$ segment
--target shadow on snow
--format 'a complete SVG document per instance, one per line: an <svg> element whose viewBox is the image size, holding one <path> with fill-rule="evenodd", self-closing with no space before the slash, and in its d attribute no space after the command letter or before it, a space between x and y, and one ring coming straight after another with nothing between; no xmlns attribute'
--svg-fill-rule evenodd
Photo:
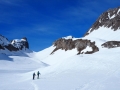
<svg viewBox="0 0 120 90"><path fill-rule="evenodd" d="M14 60L5 54L0 54L0 60L3 60L12 61Z"/></svg>

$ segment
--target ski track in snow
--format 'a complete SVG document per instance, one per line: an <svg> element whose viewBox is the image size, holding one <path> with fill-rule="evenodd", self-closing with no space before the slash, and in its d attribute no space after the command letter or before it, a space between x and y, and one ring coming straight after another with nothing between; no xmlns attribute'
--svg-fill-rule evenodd
<svg viewBox="0 0 120 90"><path fill-rule="evenodd" d="M34 90L39 90L38 86L33 82L31 82L32 86L33 84Z"/></svg>

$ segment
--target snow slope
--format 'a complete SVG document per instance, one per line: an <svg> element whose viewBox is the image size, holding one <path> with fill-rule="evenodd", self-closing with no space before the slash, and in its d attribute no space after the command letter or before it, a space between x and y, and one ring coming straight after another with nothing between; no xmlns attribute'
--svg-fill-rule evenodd
<svg viewBox="0 0 120 90"><path fill-rule="evenodd" d="M88 35L84 37L87 38L97 38L103 40L109 41L112 40L117 40L115 41L120 40L119 35L120 37L120 29L119 29L116 31L112 30L111 28L101 27L99 29L95 30Z"/></svg>
<svg viewBox="0 0 120 90"><path fill-rule="evenodd" d="M76 55L76 50L68 51L64 51L60 50L53 54L54 55L49 55L49 52L55 47L50 47L37 53L31 53L29 57L11 56L4 56L3 54L3 58L11 58L11 59L7 61L5 60L0 60L0 79L1 83L0 86L1 90L97 90L95 89L102 90L119 90L120 88L119 83L120 85L120 63L119 59L120 48L108 49L103 49L99 52L95 53L91 55ZM32 74L33 72L37 72L39 70L41 73L40 79L32 80Z"/></svg>
<svg viewBox="0 0 120 90"><path fill-rule="evenodd" d="M76 55L77 51L76 49L66 51L62 50L58 50L54 53L51 56L50 54L55 47L52 46L43 50L39 52L34 52L28 53L26 52L24 56L22 53L17 54L17 56L13 56L7 55L1 53L0 56L0 90L120 90L120 48L114 48L110 49L104 48L101 47L101 44L109 40L120 40L119 35L120 37L120 33L119 29L117 32L102 27L98 29L100 30L95 30L88 35L89 36L84 37L85 39L89 39L93 41L96 41L97 46L100 48L100 51L93 54L86 54ZM36 75L35 80L32 80L32 76L33 72L37 73L35 72L40 71L41 75L39 80Z"/></svg>
<svg viewBox="0 0 120 90"><path fill-rule="evenodd" d="M71 53L69 51L65 52L61 50L57 51L58 52L53 55L58 57L56 57L56 59L48 59L50 60L48 63L52 65L43 69L39 69L41 72L43 76L40 77L43 78L43 79L40 85L39 83L39 79L34 82L41 87L39 88L42 88L42 90L48 90L46 89L55 90L97 90L95 89L102 90L119 90L120 88L119 83L120 85L120 75L119 77L120 65L119 56L120 48L116 48L108 50L106 49L101 50L101 51L91 55L75 55L74 49ZM71 56L66 57L66 53ZM47 64L47 59L46 58L45 61ZM55 64L53 63L51 64L51 62L56 62ZM49 56L49 58L53 57L51 56ZM26 75L27 77L27 74Z"/></svg>

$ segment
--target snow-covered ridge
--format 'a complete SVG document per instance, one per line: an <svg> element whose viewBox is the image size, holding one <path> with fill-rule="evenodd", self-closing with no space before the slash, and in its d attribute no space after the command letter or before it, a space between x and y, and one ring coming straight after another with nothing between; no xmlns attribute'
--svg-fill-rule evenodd
<svg viewBox="0 0 120 90"><path fill-rule="evenodd" d="M5 46L3 45L8 45L10 43L7 38L3 37L5 36L0 35L0 45Z"/></svg>
<svg viewBox="0 0 120 90"><path fill-rule="evenodd" d="M15 39L13 40L12 40L11 44L17 48L21 48L21 45L22 47L24 43L22 42L28 42L24 39Z"/></svg>
<svg viewBox="0 0 120 90"><path fill-rule="evenodd" d="M72 36L71 35L64 37L61 38L67 40L72 39L73 41L81 38L82 37L76 38Z"/></svg>
<svg viewBox="0 0 120 90"><path fill-rule="evenodd" d="M62 37L62 39L72 39L74 37L72 36L65 36L67 37Z"/></svg>
<svg viewBox="0 0 120 90"><path fill-rule="evenodd" d="M114 18L118 15L120 15L120 8L116 8L118 9L112 9L108 11L108 15L109 19L113 19ZM112 12L112 13L111 14L111 12Z"/></svg>
<svg viewBox="0 0 120 90"><path fill-rule="evenodd" d="M15 39L10 42L9 40L8 42L8 39L1 35L0 36L0 53L3 53L9 55L7 54L11 55L13 50L14 52L15 50L14 54L16 51L21 51L22 49L22 52L26 51L30 51L28 50L29 48L29 44L26 37L25 37L21 39ZM17 53L16 52L16 54L17 54Z"/></svg>
<svg viewBox="0 0 120 90"><path fill-rule="evenodd" d="M88 31L85 35L87 35L91 33L93 31L97 30L102 27L110 28L111 30L116 31L120 29L120 7L116 8L110 9L100 15L98 19L96 21Z"/></svg>
<svg viewBox="0 0 120 90"><path fill-rule="evenodd" d="M23 41L27 41L24 39L15 39L10 43L12 44L16 42L17 43L19 43Z"/></svg>

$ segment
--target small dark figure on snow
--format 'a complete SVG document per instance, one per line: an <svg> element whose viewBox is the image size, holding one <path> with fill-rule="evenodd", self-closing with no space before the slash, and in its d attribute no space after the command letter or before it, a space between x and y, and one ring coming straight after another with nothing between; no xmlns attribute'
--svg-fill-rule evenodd
<svg viewBox="0 0 120 90"><path fill-rule="evenodd" d="M38 80L39 79L39 75L41 75L39 71L37 73L38 78L37 76Z"/></svg>
<svg viewBox="0 0 120 90"><path fill-rule="evenodd" d="M34 80L36 75L34 71L33 76L33 80Z"/></svg>

